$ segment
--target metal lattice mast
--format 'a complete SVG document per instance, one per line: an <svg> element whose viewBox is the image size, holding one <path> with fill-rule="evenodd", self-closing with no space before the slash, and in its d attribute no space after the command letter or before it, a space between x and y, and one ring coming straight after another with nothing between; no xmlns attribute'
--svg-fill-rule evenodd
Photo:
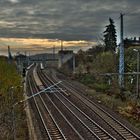
<svg viewBox="0 0 140 140"><path fill-rule="evenodd" d="M55 46L53 46L53 59L55 59Z"/></svg>
<svg viewBox="0 0 140 140"><path fill-rule="evenodd" d="M61 51L63 51L63 41L61 39Z"/></svg>
<svg viewBox="0 0 140 140"><path fill-rule="evenodd" d="M11 59L12 59L11 50L10 51L10 46L8 46L8 58Z"/></svg>
<svg viewBox="0 0 140 140"><path fill-rule="evenodd" d="M121 20L120 27L120 45L119 50L120 54L119 65L119 84L121 88L124 87L124 48L123 33L123 15L121 12L120 16Z"/></svg>
<svg viewBox="0 0 140 140"><path fill-rule="evenodd" d="M61 49L60 53L61 57L61 67L63 63L63 41L61 39Z"/></svg>

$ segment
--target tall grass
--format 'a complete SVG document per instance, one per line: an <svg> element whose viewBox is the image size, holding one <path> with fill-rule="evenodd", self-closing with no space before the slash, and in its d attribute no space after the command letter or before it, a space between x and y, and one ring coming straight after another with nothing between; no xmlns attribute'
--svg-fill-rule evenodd
<svg viewBox="0 0 140 140"><path fill-rule="evenodd" d="M0 139L2 140L7 139L11 140L13 135L12 118L12 106L14 103L19 101L23 99L23 88L19 86L23 85L22 84L22 78L18 73L16 69L16 66L14 62L10 63L9 64L6 58L0 58ZM18 139L25 139L26 135L27 135L26 118L23 105L19 105L14 108L15 112L16 133L16 137L18 137ZM13 86L14 88L12 89L11 87ZM13 94L13 99L12 96L12 92Z"/></svg>

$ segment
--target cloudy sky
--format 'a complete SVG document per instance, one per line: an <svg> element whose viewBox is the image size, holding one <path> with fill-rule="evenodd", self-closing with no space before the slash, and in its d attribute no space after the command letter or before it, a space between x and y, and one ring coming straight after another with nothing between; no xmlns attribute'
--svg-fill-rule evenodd
<svg viewBox="0 0 140 140"><path fill-rule="evenodd" d="M136 36L140 36L140 29L139 31L140 23L140 0L82 0L0 0L0 37L3 38L41 38L41 39L45 38L50 39L70 41L74 41L83 40L91 42L95 42L99 41L102 37L102 33L104 30L107 23L108 25L108 18L110 17L114 19L117 31L119 36L119 18L120 12L125 13L124 19L125 29L125 36L131 37Z"/></svg>

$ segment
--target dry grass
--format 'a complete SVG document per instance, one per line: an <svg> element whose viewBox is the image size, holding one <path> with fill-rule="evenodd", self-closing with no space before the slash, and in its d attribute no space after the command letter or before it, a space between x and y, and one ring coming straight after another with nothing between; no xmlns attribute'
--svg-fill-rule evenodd
<svg viewBox="0 0 140 140"><path fill-rule="evenodd" d="M119 113L133 125L139 129L140 129L140 118L139 114L140 108L140 100L138 101L137 101L133 99L129 98L124 101L123 102L120 98L116 98L116 95L112 95L108 94L94 91L96 90L89 90L88 92L88 96L95 98L97 100L108 107Z"/></svg>
<svg viewBox="0 0 140 140"><path fill-rule="evenodd" d="M7 60L4 58L0 58L0 137L1 135L0 139L4 140L7 139L9 140L12 139L13 134L12 119L12 105L16 102L21 101L19 100L23 99L23 88L19 87L20 84L21 86L22 77L17 73L16 69L16 65L13 63L9 64ZM15 113L16 131L16 136L17 136L19 140L22 139L26 140L27 130L26 121L26 117L23 104L15 107ZM11 87L11 86L15 87L13 90ZM13 100L12 97L12 91L13 93Z"/></svg>

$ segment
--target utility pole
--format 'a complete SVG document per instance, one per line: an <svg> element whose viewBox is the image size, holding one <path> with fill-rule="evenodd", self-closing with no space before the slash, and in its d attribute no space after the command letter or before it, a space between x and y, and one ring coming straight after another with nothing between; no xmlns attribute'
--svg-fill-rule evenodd
<svg viewBox="0 0 140 140"><path fill-rule="evenodd" d="M30 64L30 53L29 51L28 60L28 67Z"/></svg>
<svg viewBox="0 0 140 140"><path fill-rule="evenodd" d="M63 41L61 39L61 52L63 49Z"/></svg>
<svg viewBox="0 0 140 140"><path fill-rule="evenodd" d="M140 60L140 54L138 50L137 55L137 72L139 72L140 64L139 66ZM139 91L139 74L137 74L137 98L140 98Z"/></svg>
<svg viewBox="0 0 140 140"><path fill-rule="evenodd" d="M63 41L61 39L61 49L60 53L61 57L60 55L61 59L61 67L63 63Z"/></svg>
<svg viewBox="0 0 140 140"><path fill-rule="evenodd" d="M53 46L53 58L55 61L55 46Z"/></svg>
<svg viewBox="0 0 140 140"><path fill-rule="evenodd" d="M139 98L140 97L139 92L139 77L140 63L140 53L138 49L133 49L133 52L134 50L137 54L137 75L136 79L137 77L136 88L137 98Z"/></svg>
<svg viewBox="0 0 140 140"><path fill-rule="evenodd" d="M13 58L11 52L10 46L8 46L8 60L10 64Z"/></svg>
<svg viewBox="0 0 140 140"><path fill-rule="evenodd" d="M73 52L73 73L75 73L75 54Z"/></svg>
<svg viewBox="0 0 140 140"><path fill-rule="evenodd" d="M124 14L121 13L120 16L120 45L119 50L120 54L119 63L119 82L120 88L124 88L124 47L123 32L123 18Z"/></svg>

